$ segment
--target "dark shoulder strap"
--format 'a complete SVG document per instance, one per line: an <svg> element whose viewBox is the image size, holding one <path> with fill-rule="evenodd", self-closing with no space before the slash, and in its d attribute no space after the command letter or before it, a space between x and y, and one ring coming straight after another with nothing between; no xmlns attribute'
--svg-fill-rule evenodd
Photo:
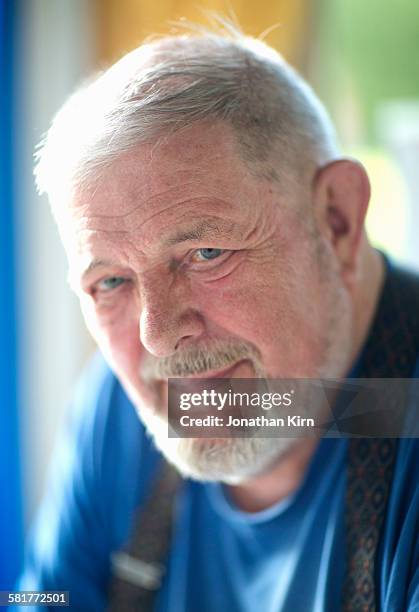
<svg viewBox="0 0 419 612"><path fill-rule="evenodd" d="M155 478L147 501L134 518L132 535L125 549L113 555L112 560L112 570L113 574L110 586L108 601L110 612L151 612L154 608L155 597L164 575L166 559L169 550L172 527L174 521L175 501L176 494L181 482L181 477L175 468L162 459L159 472Z"/></svg>
<svg viewBox="0 0 419 612"><path fill-rule="evenodd" d="M376 557L386 513L387 503L391 486L398 444L397 439L377 439L362 438L349 440L345 513L346 559L346 571L343 590L343 612L374 612L379 609L379 597L376 579ZM397 269L389 269L371 332L365 348L360 378L409 378L413 375L419 351L419 280L408 272Z"/></svg>

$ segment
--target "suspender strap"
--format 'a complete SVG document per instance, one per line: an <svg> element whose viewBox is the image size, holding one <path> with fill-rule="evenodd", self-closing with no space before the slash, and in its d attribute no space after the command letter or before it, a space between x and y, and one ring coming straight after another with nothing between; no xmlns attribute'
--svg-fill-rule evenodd
<svg viewBox="0 0 419 612"><path fill-rule="evenodd" d="M376 578L376 557L384 523L388 498L391 487L398 444L398 439L350 439L347 473L347 484L345 510L346 562L346 571L343 589L343 612L374 612L379 609L379 595ZM419 295L418 282L407 273L397 270L388 274L373 327L366 346L360 376L362 378L411 378L419 351Z"/></svg>
<svg viewBox="0 0 419 612"><path fill-rule="evenodd" d="M153 610L156 593L160 586L165 571L164 566L169 548L174 515L176 492L181 482L181 478L177 471L165 461L161 461L160 472L155 479L150 495L145 505L137 514L133 522L134 529L132 537L126 550L113 555L112 560L113 577L109 594L109 611L114 612L149 612Z"/></svg>
<svg viewBox="0 0 419 612"><path fill-rule="evenodd" d="M347 565L343 593L343 611L348 612L374 612L377 608L377 596L375 584L375 559L385 514L386 506L392 479L393 470L397 449L397 439L352 439L349 445L348 479L345 510L346 560Z"/></svg>

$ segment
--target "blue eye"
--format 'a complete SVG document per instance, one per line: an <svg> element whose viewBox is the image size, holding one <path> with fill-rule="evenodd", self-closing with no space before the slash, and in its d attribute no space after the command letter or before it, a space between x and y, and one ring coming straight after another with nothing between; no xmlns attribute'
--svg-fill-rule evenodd
<svg viewBox="0 0 419 612"><path fill-rule="evenodd" d="M106 291L110 291L115 289L119 287L125 280L124 278L120 277L110 277L102 280L99 284L100 288L104 289Z"/></svg>
<svg viewBox="0 0 419 612"><path fill-rule="evenodd" d="M207 261L214 259L218 257L223 253L223 249L213 248L201 248L197 250L198 255L204 260Z"/></svg>

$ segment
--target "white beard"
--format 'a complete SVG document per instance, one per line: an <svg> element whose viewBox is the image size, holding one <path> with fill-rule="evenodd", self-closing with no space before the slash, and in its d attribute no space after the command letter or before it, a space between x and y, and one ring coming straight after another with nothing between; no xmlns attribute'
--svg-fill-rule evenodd
<svg viewBox="0 0 419 612"><path fill-rule="evenodd" d="M168 425L166 420L148 410L141 412L141 417L158 447L169 462L176 466L183 476L202 481L218 481L230 484L237 484L263 472L281 456L285 454L295 443L297 439L289 438L190 438L168 437Z"/></svg>

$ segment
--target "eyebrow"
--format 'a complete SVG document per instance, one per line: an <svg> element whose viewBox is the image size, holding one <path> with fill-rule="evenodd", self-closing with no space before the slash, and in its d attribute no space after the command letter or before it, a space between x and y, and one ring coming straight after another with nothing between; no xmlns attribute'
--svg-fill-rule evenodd
<svg viewBox="0 0 419 612"><path fill-rule="evenodd" d="M173 246L183 242L198 241L208 237L216 235L218 236L225 233L225 229L218 223L212 220L203 220L193 227L178 232L173 236L167 239L164 243L167 246Z"/></svg>
<svg viewBox="0 0 419 612"><path fill-rule="evenodd" d="M112 260L98 259L93 259L89 264L82 274L82 279L84 279L93 271L97 268L102 267L109 267L117 265L115 264L117 263L110 261Z"/></svg>

